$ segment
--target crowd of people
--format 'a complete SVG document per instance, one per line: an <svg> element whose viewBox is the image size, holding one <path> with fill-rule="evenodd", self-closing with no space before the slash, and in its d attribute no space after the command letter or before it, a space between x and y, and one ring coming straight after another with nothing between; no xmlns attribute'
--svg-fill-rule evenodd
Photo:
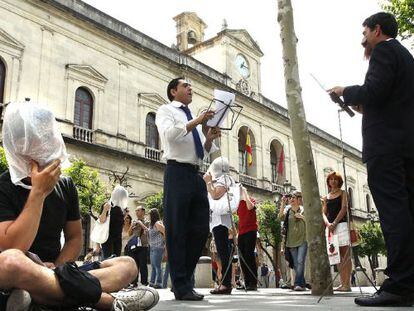
<svg viewBox="0 0 414 311"><path fill-rule="evenodd" d="M3 144L9 168L0 178L0 307L4 309L7 300L7 310L27 310L31 303L55 307L91 306L100 310L149 310L157 304L159 299L157 288L165 287L169 275L175 300L202 301L205 296L195 290L194 271L210 232L214 236L218 285L210 293L214 295L230 295L236 282L235 274L241 275L239 288L255 291L258 287L257 238L256 203L244 187L231 177L228 160L224 157L215 158L204 177L199 174L199 166L206 156L219 150L214 141L221 136L220 128L207 126L207 121L214 117L214 111L207 110L194 119L188 106L192 101L192 85L180 76L167 85L167 95L171 103L159 106L156 121L167 165L164 173L163 222L157 209L151 209L146 219L144 206L139 206L132 218L127 210L128 192L120 186L114 188L110 200L102 205L97 226L109 224L106 238L87 256L84 265L76 265L82 245L82 230L77 189L71 179L61 175L61 166L67 159L66 148L52 112L41 105L12 103L6 109L3 122ZM414 304L414 230L413 185L414 160L413 123L414 61L412 55L395 40L398 28L394 17L387 13L378 13L364 20L363 45L370 64L363 86L335 87L329 91L343 97L346 104L363 113L363 160L367 163L369 184L379 213L388 253L387 279L374 296L356 298L355 303L364 306L409 306ZM306 224L301 192L295 191L284 196L279 207L279 218L283 223L283 253L292 272L293 291L304 291L308 285L304 274L308 243L306 235ZM326 236L337 235L340 252L339 269L342 284L335 290L350 292L351 273L349 212L346 193L341 188L344 179L335 172L327 176L328 195L322 199L322 215L326 228ZM263 264L259 273L264 286L268 285L269 269ZM166 274L161 270L163 258L167 259ZM148 255L151 263L151 275L148 282ZM238 229L234 224L233 213L238 215ZM101 251L103 257L94 261L94 255ZM65 242L60 244L62 231Z"/></svg>

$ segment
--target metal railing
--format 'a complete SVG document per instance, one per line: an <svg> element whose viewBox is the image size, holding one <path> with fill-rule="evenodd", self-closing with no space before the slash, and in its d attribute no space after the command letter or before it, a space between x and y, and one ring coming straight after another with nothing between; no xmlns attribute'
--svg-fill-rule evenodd
<svg viewBox="0 0 414 311"><path fill-rule="evenodd" d="M90 143L93 143L93 136L94 130L89 129L81 127L74 125L73 128L73 136L75 139Z"/></svg>
<svg viewBox="0 0 414 311"><path fill-rule="evenodd" d="M253 177L247 175L241 174L239 174L239 182L245 185L254 186L252 187L257 187L257 179Z"/></svg>
<svg viewBox="0 0 414 311"><path fill-rule="evenodd" d="M160 162L161 158L161 150L160 150L153 148L149 147L145 147L145 158L155 161Z"/></svg>

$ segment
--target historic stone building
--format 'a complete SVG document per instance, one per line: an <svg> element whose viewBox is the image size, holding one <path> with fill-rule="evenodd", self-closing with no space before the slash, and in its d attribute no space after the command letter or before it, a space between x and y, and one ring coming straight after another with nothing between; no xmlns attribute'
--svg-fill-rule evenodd
<svg viewBox="0 0 414 311"><path fill-rule="evenodd" d="M221 141L221 153L229 158L234 176L248 187L250 192L260 200L274 199L274 192L279 191L287 178L297 189L300 185L287 110L268 99L261 92L260 58L263 54L258 45L245 29L222 29L215 37L205 40L204 33L205 23L195 13L185 12L173 18L177 24L177 48L170 48L121 22L78 0L0 0L0 103L23 102L28 98L35 102L45 103L52 108L57 118L70 154L84 159L89 165L98 169L107 178L111 170L122 174L129 166L128 179L135 194L131 206L162 189L164 164L155 123L155 113L160 105L167 102L166 87L171 79L178 76L186 76L193 83L193 112L198 113L210 105L215 87L236 93L236 101L244 108L233 129L224 132ZM354 214L364 220L374 207L367 184L366 170L361 161L361 152L345 144L346 166ZM318 181L321 194L326 194L325 177L330 170L342 171L340 140L309 124ZM248 167L244 157L246 134L250 135L253 152L253 164ZM282 148L284 153L283 169L278 172Z"/></svg>

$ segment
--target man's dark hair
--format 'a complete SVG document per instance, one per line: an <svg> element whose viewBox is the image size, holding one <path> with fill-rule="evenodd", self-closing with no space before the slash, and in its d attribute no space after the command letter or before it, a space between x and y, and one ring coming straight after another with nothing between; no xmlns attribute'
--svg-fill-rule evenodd
<svg viewBox="0 0 414 311"><path fill-rule="evenodd" d="M178 85L180 80L185 80L185 78L183 77L178 77L170 81L167 88L167 95L169 100L172 101L174 100L174 98L171 93L171 90L176 89Z"/></svg>
<svg viewBox="0 0 414 311"><path fill-rule="evenodd" d="M379 25L383 33L388 36L393 38L397 38L396 37L398 33L398 26L397 22L395 18L392 14L384 12L379 12L365 19L365 20L362 25L362 26L370 28L372 30L374 29L376 25Z"/></svg>

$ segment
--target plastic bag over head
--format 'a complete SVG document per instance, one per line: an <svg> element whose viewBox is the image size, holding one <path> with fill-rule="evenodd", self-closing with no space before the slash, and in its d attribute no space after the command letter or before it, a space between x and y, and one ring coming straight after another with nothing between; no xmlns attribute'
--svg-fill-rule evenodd
<svg viewBox="0 0 414 311"><path fill-rule="evenodd" d="M47 166L55 160L59 159L62 163L67 160L66 148L53 113L49 109L44 106L30 102L23 103L10 103L7 107L4 115L2 135L3 133L3 145L10 172L11 180L14 184L30 189L32 187L23 183L22 179L31 176L31 160L36 161L41 169Z"/></svg>
<svg viewBox="0 0 414 311"><path fill-rule="evenodd" d="M112 192L110 202L111 202L113 206L118 206L124 209L127 207L128 199L128 191L123 187L119 185L117 185Z"/></svg>

